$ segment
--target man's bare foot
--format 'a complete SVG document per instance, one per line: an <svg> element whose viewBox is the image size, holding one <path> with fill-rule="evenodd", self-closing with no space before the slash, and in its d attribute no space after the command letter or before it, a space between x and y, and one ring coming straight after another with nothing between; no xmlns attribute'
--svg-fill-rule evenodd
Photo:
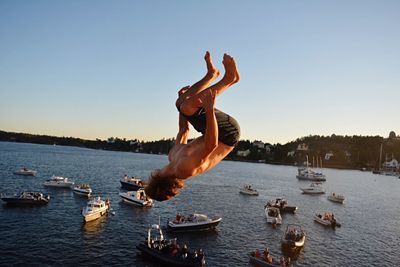
<svg viewBox="0 0 400 267"><path fill-rule="evenodd" d="M221 79L223 80L227 83L231 85L239 81L240 80L240 76L234 59L233 57L225 53L223 57L223 61L222 62L225 68L225 74L223 78Z"/></svg>
<svg viewBox="0 0 400 267"><path fill-rule="evenodd" d="M207 73L206 75L211 77L213 78L217 78L220 74L219 70L216 68L212 62L210 52L208 51L206 51L204 58L206 62L207 68Z"/></svg>

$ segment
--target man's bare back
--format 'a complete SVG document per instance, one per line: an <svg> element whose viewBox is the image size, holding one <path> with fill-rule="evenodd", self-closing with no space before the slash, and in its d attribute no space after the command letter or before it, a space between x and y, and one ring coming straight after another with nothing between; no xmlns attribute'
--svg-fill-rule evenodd
<svg viewBox="0 0 400 267"><path fill-rule="evenodd" d="M211 169L227 156L233 149L239 139L240 133L240 129L236 121L231 117L215 108L215 98L230 86L239 81L240 77L234 59L225 53L223 61L225 69L225 75L219 82L209 87L206 87L219 76L219 72L212 63L210 54L207 52L205 57L207 68L207 73L204 78L192 86L182 88L179 92L179 97L176 103L177 107L180 112L179 121L179 129L174 147L170 151L168 157L169 163L161 169L152 172L149 183L145 189L146 193L152 198L160 201L168 199L179 193L178 190L184 186L183 180L199 175ZM189 121L199 131L204 134L187 144L189 132Z"/></svg>

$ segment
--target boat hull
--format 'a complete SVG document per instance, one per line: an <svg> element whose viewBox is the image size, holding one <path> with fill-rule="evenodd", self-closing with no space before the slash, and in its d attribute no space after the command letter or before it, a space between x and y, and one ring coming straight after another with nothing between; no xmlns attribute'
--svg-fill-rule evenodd
<svg viewBox="0 0 400 267"><path fill-rule="evenodd" d="M124 202L130 204L140 207L149 207L153 205L152 203L135 199L135 198L128 197L122 194L120 194L120 196Z"/></svg>
<svg viewBox="0 0 400 267"><path fill-rule="evenodd" d="M251 262L254 266L263 267L277 267L282 266L277 261L273 259L273 262L271 263L266 262L263 258L257 258L251 255L250 256L250 264Z"/></svg>
<svg viewBox="0 0 400 267"><path fill-rule="evenodd" d="M74 185L74 183L58 183L48 182L44 182L44 184L43 185L47 187L65 188L72 188L70 187Z"/></svg>
<svg viewBox="0 0 400 267"><path fill-rule="evenodd" d="M121 180L120 179L121 187L121 188L131 191L136 191L142 188L143 188L143 187L133 183L128 182Z"/></svg>
<svg viewBox="0 0 400 267"><path fill-rule="evenodd" d="M103 209L105 210L101 210L91 213L84 213L84 210L82 213L83 218L85 222L88 222L93 221L103 216L107 213L107 209Z"/></svg>
<svg viewBox="0 0 400 267"><path fill-rule="evenodd" d="M295 176L300 180L315 181L317 182L326 181L326 178L324 177L310 177L299 175Z"/></svg>
<svg viewBox="0 0 400 267"><path fill-rule="evenodd" d="M36 176L37 172L35 171L25 171L27 172L19 171L15 171L14 173L15 175L28 176Z"/></svg>
<svg viewBox="0 0 400 267"><path fill-rule="evenodd" d="M198 223L188 223L174 224L174 223L170 221L167 226L167 230L173 232L186 232L205 231L214 230L218 225L221 222L222 218L217 218L219 219L211 220L210 222Z"/></svg>
<svg viewBox="0 0 400 267"><path fill-rule="evenodd" d="M34 200L30 199L25 199L10 197L2 197L1 199L10 205L44 205L48 204L49 200L47 199Z"/></svg>
<svg viewBox="0 0 400 267"><path fill-rule="evenodd" d="M90 190L85 190L74 188L73 191L73 193L83 196L89 197L90 196L92 192L91 190L89 191Z"/></svg>
<svg viewBox="0 0 400 267"><path fill-rule="evenodd" d="M161 262L166 265L168 266L187 267L195 267L204 266L206 262L188 258L184 259L180 257L173 256L163 253L159 250L151 249L146 245L142 243L136 246L136 248L140 251L141 251L143 255L156 261Z"/></svg>

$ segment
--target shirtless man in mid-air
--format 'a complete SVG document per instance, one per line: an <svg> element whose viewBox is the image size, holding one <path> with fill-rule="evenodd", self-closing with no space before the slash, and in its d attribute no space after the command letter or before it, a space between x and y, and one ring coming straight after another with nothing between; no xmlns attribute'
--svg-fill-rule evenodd
<svg viewBox="0 0 400 267"><path fill-rule="evenodd" d="M222 63L225 69L225 73L222 79L214 85L209 86L219 75L219 70L213 65L210 54L207 50L205 57L207 72L205 76L199 81L191 86L187 86L181 89L178 93L179 96L176 102L176 106L179 112L179 129L174 146L170 151L168 157L169 163L161 169L154 170L151 174L148 185L145 187L145 191L148 196L159 201L170 199L179 193L177 190L183 187L185 179L202 174L211 169L227 156L234 148L239 141L240 135L240 128L236 120L232 117L215 108L215 101L216 97L229 87L238 82L240 78L239 73L234 60L230 55L224 54ZM203 135L188 143L189 129L189 123Z"/></svg>

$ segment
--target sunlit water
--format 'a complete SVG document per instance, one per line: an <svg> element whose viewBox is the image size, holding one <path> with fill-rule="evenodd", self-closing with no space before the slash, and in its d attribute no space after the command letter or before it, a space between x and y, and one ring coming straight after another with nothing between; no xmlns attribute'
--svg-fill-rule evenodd
<svg viewBox="0 0 400 267"><path fill-rule="evenodd" d="M188 213L197 212L223 216L223 221L213 233L168 235L168 237L178 237L178 242L187 242L191 248L204 248L208 266L249 266L248 253L256 248L261 249L268 245L272 255L281 256L280 239L288 223L302 224L307 233L306 245L297 257L296 266L400 266L400 178L374 175L366 172L344 170L324 169L328 181L323 184L329 192L343 193L347 198L344 205L334 203L327 200L326 195L314 196L301 194L300 187L307 186L308 182L298 181L295 177L297 171L294 167L224 161L208 173L188 181L186 187L178 197L166 202L157 202L153 208L141 209L122 203L118 194L120 190L119 179L125 174L146 177L152 169L158 168L167 162L167 156L93 150L81 148L0 142L0 193L12 193L24 190L39 190L51 194L51 200L47 206L35 207L10 207L0 204L0 265L97 265L158 266L137 255L136 245L146 238L148 225L159 222L165 226L167 220L173 218L177 211ZM44 188L41 184L53 174L68 177L77 183L90 183L96 195L110 198L116 214L103 217L93 223L83 224L81 210L87 201L69 190ZM300 207L296 215L287 214L283 216L283 225L273 228L267 225L263 209L266 201L283 195L291 204ZM312 218L315 211L333 211L342 227L335 230L316 224ZM239 187L245 183L250 183L260 191L260 197L250 197L239 194ZM23 166L38 170L38 175L34 177L15 176L12 172Z"/></svg>

